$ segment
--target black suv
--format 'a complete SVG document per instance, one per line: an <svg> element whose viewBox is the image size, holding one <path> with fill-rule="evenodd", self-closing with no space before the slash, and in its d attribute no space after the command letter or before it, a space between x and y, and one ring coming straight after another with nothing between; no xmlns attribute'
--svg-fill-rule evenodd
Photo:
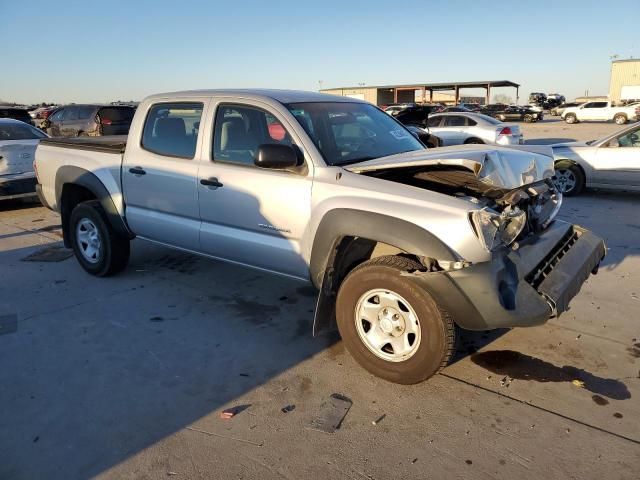
<svg viewBox="0 0 640 480"><path fill-rule="evenodd" d="M509 121L523 121L527 123L535 122L543 119L543 114L532 109L528 106L511 106L500 104L491 104L484 107L480 112L497 119L502 122Z"/></svg>
<svg viewBox="0 0 640 480"><path fill-rule="evenodd" d="M21 121L33 126L35 126L33 121L27 110L20 108L9 106L0 106L0 118L9 118Z"/></svg>
<svg viewBox="0 0 640 480"><path fill-rule="evenodd" d="M59 137L96 136L111 135L127 135L129 130L136 108L131 106L91 105L69 105L57 109L43 122L42 127L51 137Z"/></svg>

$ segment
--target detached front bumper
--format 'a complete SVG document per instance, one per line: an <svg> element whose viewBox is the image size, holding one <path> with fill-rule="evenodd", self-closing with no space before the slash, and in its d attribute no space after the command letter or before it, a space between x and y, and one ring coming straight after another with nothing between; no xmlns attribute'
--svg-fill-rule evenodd
<svg viewBox="0 0 640 480"><path fill-rule="evenodd" d="M445 273L414 274L414 278L441 303L460 327L471 330L478 330L539 325L567 310L570 301L578 292L591 273L595 273L605 254L605 243L594 234L578 226L557 221L543 233L521 241L518 249L494 253L492 261Z"/></svg>

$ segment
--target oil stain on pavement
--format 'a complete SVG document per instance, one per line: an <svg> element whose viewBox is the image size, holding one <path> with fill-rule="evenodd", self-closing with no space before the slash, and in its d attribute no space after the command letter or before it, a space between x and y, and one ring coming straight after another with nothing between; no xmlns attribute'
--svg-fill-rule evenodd
<svg viewBox="0 0 640 480"><path fill-rule="evenodd" d="M585 370L570 366L564 366L560 367L546 361L518 352L510 350L493 350L472 355L471 360L476 364L496 374L509 376L510 378L518 380L544 382L572 382L577 379L584 383L584 388L597 395L617 400L623 400L631 398L631 394L625 384L619 380L600 377Z"/></svg>

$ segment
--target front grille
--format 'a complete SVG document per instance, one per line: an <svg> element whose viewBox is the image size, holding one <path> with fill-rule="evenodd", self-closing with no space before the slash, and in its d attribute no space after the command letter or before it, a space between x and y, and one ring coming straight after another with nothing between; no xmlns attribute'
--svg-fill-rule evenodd
<svg viewBox="0 0 640 480"><path fill-rule="evenodd" d="M537 290L540 285L544 280L553 270L557 264L566 254L577 241L580 236L580 232L574 228L572 228L566 233L556 246L524 279Z"/></svg>

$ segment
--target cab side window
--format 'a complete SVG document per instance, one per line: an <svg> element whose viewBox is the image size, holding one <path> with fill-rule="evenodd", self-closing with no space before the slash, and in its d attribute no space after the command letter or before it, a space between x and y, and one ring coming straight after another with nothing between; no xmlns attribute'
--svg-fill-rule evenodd
<svg viewBox="0 0 640 480"><path fill-rule="evenodd" d="M240 105L223 104L218 107L215 119L212 157L213 161L235 163L243 165L254 165L254 159L260 145L265 144L277 144L292 145L292 139L280 121L273 115L259 108Z"/></svg>
<svg viewBox="0 0 640 480"><path fill-rule="evenodd" d="M189 159L194 157L196 149L199 128L203 107L203 103L188 103L164 103L153 105L148 111L141 142L142 148L160 155Z"/></svg>

